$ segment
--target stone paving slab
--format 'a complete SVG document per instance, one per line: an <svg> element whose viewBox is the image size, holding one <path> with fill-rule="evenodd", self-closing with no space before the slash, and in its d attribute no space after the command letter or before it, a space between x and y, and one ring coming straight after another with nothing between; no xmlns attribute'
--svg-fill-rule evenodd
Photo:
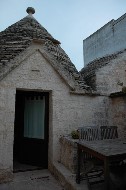
<svg viewBox="0 0 126 190"><path fill-rule="evenodd" d="M58 182L51 174L48 170L34 170L36 171L31 171L15 173L13 181L8 183L2 184L0 184L0 190L64 190Z"/></svg>

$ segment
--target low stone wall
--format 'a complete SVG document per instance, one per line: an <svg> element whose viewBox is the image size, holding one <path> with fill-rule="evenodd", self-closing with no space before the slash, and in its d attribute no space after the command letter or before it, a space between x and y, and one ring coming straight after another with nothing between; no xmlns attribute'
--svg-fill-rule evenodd
<svg viewBox="0 0 126 190"><path fill-rule="evenodd" d="M65 137L61 137L60 140L60 161L66 168L70 170L73 174L76 173L77 165L77 146L76 142L78 142L78 139L74 140L76 139L73 139L69 136L63 136Z"/></svg>

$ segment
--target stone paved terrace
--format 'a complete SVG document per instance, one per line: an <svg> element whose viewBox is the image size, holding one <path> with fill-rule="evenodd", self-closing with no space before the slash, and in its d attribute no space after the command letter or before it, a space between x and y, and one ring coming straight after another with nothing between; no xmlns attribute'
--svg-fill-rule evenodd
<svg viewBox="0 0 126 190"><path fill-rule="evenodd" d="M61 164L58 163L54 166L56 167L54 171L55 177L46 169L42 170L27 171L23 172L14 173L14 178L12 182L11 182L0 184L0 190L89 190L87 184L87 183L85 180L80 183L81 184L76 184L75 179L75 175L73 174ZM92 190L100 190L104 188L100 186L95 186L97 187L93 187Z"/></svg>
<svg viewBox="0 0 126 190"><path fill-rule="evenodd" d="M75 174L73 174L61 164L56 162L54 170L55 177L46 169L42 170L38 170L23 172L19 172L14 174L14 178L12 182L4 183L5 184L0 184L0 190L89 190L88 185L87 187L87 183L84 179L80 184L76 184L75 179ZM91 190L101 190L103 189L103 185L104 184L100 185L93 186Z"/></svg>
<svg viewBox="0 0 126 190"><path fill-rule="evenodd" d="M14 176L14 180L11 182L3 184L0 184L0 190L64 190L56 179L52 176L48 170L34 170L36 171L31 171L15 173Z"/></svg>

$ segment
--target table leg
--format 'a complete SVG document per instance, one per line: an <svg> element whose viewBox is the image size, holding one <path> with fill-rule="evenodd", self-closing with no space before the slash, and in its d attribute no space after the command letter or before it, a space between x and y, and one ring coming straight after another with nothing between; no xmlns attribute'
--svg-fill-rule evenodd
<svg viewBox="0 0 126 190"><path fill-rule="evenodd" d="M78 157L77 164L77 170L76 179L76 183L80 184L80 170L81 156L81 149L80 151L79 147L77 147L77 153Z"/></svg>
<svg viewBox="0 0 126 190"><path fill-rule="evenodd" d="M109 160L106 158L104 161L104 172L105 186L105 190L110 190L110 184L109 186L110 176L109 164Z"/></svg>

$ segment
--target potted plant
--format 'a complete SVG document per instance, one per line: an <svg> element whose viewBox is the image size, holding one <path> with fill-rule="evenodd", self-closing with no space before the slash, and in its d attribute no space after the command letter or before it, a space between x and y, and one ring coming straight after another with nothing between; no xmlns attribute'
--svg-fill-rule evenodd
<svg viewBox="0 0 126 190"><path fill-rule="evenodd" d="M71 137L74 139L79 139L79 134L78 130L73 130L71 133Z"/></svg>

